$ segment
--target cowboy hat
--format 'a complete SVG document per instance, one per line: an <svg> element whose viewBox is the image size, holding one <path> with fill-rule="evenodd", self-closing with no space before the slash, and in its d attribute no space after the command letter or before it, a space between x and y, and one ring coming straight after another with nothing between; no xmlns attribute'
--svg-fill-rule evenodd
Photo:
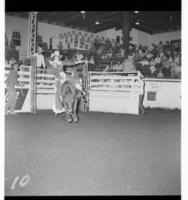
<svg viewBox="0 0 188 200"><path fill-rule="evenodd" d="M60 58L60 54L58 50L57 49L54 53L54 56L59 56Z"/></svg>

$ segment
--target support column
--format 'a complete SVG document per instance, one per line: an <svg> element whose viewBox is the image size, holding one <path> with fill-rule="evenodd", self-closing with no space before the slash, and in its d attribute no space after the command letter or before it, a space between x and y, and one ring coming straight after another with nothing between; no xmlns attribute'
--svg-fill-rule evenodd
<svg viewBox="0 0 188 200"><path fill-rule="evenodd" d="M37 37L37 13L39 12L29 12L29 20L28 27L29 25L28 30L28 47L27 56L28 58L35 53L36 49Z"/></svg>
<svg viewBox="0 0 188 200"><path fill-rule="evenodd" d="M128 49L129 45L130 31L131 30L130 23L130 12L126 11L123 12L123 17L122 30L123 42L123 46L125 50L125 58L128 58Z"/></svg>
<svg viewBox="0 0 188 200"><path fill-rule="evenodd" d="M36 113L37 111L37 73L36 75L37 69L36 71L37 67L37 61L36 56L31 56L31 82L30 86L31 94L31 111L32 113Z"/></svg>
<svg viewBox="0 0 188 200"><path fill-rule="evenodd" d="M31 58L31 83L30 87L31 93L31 112L36 113L37 109L37 105L36 98L37 92L36 75L37 62L36 57L32 56L35 53L37 45L37 13L39 12L29 12L29 16L28 31L28 44L27 57L30 58Z"/></svg>

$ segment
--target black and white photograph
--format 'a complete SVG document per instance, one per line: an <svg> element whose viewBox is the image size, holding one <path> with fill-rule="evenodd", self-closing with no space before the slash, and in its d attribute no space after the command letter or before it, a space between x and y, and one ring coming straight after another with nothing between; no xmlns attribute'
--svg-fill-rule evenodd
<svg viewBox="0 0 188 200"><path fill-rule="evenodd" d="M142 195L181 196L181 115L182 93L181 89L182 79L182 39L181 32L182 14L181 10L154 11L150 10L105 10L94 11L86 10L49 11L4 11L5 23L4 41L5 45L4 90L4 114L5 128L4 132L5 148L4 196L72 196L121 195L129 196Z"/></svg>

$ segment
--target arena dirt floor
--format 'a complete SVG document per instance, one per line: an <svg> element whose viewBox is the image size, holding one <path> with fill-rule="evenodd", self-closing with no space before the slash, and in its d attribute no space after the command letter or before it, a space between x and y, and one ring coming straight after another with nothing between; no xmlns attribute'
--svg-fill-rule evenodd
<svg viewBox="0 0 188 200"><path fill-rule="evenodd" d="M6 116L5 124L5 195L112 195L179 195L181 190L180 181L180 155L181 125L181 111L174 111L148 110L145 116L139 116L124 114L97 113L93 112L84 113L80 113L80 122L77 124L68 124L60 117L56 118L51 111L42 111L35 114L20 114L16 116Z"/></svg>

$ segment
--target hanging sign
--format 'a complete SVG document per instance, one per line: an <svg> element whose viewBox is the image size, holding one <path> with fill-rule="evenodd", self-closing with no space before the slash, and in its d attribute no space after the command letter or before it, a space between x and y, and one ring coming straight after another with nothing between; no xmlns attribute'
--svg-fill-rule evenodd
<svg viewBox="0 0 188 200"><path fill-rule="evenodd" d="M161 89L161 83L159 82L150 82L149 85L149 91L160 91Z"/></svg>

